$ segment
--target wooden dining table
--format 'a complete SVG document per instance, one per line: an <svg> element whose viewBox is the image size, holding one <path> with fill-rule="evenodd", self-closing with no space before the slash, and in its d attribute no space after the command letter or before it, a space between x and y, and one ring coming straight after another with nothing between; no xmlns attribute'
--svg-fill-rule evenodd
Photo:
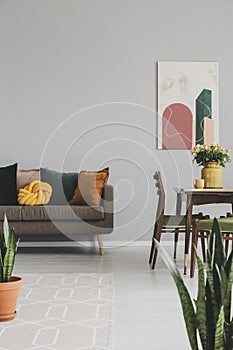
<svg viewBox="0 0 233 350"><path fill-rule="evenodd" d="M190 234L192 222L193 206L198 205L196 206L215 203L217 204L222 203L226 203L231 204L231 208L233 213L233 188L209 189L195 189L183 188L177 189L176 187L175 191L177 192L177 201L176 214L179 215L181 214L182 202L186 200L186 226L185 239L184 262L184 274L187 274L188 259L190 240Z"/></svg>

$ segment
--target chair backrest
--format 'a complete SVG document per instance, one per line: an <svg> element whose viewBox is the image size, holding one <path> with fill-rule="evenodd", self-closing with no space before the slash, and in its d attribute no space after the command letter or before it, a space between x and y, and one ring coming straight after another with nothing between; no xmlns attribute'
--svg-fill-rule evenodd
<svg viewBox="0 0 233 350"><path fill-rule="evenodd" d="M157 193L159 197L158 202L156 217L156 222L157 226L159 223L162 227L164 218L165 200L165 194L161 176L160 171L156 171L154 175L155 183L156 188L157 186Z"/></svg>

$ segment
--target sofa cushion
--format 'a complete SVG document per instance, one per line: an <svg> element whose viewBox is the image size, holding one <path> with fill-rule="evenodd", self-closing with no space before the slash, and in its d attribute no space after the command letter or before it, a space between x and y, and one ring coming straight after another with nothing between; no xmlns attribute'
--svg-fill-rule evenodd
<svg viewBox="0 0 233 350"><path fill-rule="evenodd" d="M1 167L0 170L0 205L17 205L17 196L16 181L17 163L14 164L9 166Z"/></svg>
<svg viewBox="0 0 233 350"><path fill-rule="evenodd" d="M49 205L66 205L67 203L72 197L78 182L78 173L65 173L59 172L52 170L41 168L40 170L41 180L48 183L52 186L52 190L53 190L51 198L49 202Z"/></svg>
<svg viewBox="0 0 233 350"><path fill-rule="evenodd" d="M8 221L21 221L21 206L17 205L18 206L0 206L0 221L3 221L4 219L4 215L6 214Z"/></svg>
<svg viewBox="0 0 233 350"><path fill-rule="evenodd" d="M79 177L78 185L75 190L72 200L68 203L71 205L88 205L92 207L97 207L100 205L101 197L103 189L107 182L109 175L109 167L104 169L96 172L92 171L81 171Z"/></svg>
<svg viewBox="0 0 233 350"><path fill-rule="evenodd" d="M39 169L31 169L27 170L18 170L17 173L17 190L24 187L33 181L38 180L40 180L40 173Z"/></svg>
<svg viewBox="0 0 233 350"><path fill-rule="evenodd" d="M46 221L50 220L63 221L69 221L92 220L104 220L104 208L101 206L97 208L93 208L85 206L52 206L49 205L45 206L30 207L26 206L22 207L22 221Z"/></svg>

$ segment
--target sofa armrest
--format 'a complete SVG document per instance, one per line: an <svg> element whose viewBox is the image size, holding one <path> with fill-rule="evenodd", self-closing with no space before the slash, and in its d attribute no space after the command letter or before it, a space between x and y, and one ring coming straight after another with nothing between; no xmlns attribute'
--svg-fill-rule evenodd
<svg viewBox="0 0 233 350"><path fill-rule="evenodd" d="M102 204L104 208L104 223L105 221L104 227L108 228L112 228L113 231L114 219L114 187L111 185L106 185L104 188L103 194L102 197Z"/></svg>
<svg viewBox="0 0 233 350"><path fill-rule="evenodd" d="M113 202L114 196L114 189L113 185L106 185L103 190L102 198L106 201L110 201Z"/></svg>

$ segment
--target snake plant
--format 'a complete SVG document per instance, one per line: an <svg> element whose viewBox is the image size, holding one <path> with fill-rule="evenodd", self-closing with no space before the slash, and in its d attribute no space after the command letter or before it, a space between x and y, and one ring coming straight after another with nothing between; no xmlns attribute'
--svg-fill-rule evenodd
<svg viewBox="0 0 233 350"><path fill-rule="evenodd" d="M6 215L4 216L3 229L3 234L0 234L0 282L9 282L10 280L14 265L15 258L15 254L17 250L19 240L16 242L15 234L14 229L9 227L9 224Z"/></svg>
<svg viewBox="0 0 233 350"><path fill-rule="evenodd" d="M227 260L224 249L222 236L217 219L214 219L213 224L212 231L209 237L208 244L206 270L206 275L204 272L204 266L196 251L198 270L198 288L197 299L193 301L176 266L166 251L161 246L155 239L155 244L171 274L178 290L189 340L192 350L233 350L233 319L231 313L231 301L233 278L233 250Z"/></svg>

